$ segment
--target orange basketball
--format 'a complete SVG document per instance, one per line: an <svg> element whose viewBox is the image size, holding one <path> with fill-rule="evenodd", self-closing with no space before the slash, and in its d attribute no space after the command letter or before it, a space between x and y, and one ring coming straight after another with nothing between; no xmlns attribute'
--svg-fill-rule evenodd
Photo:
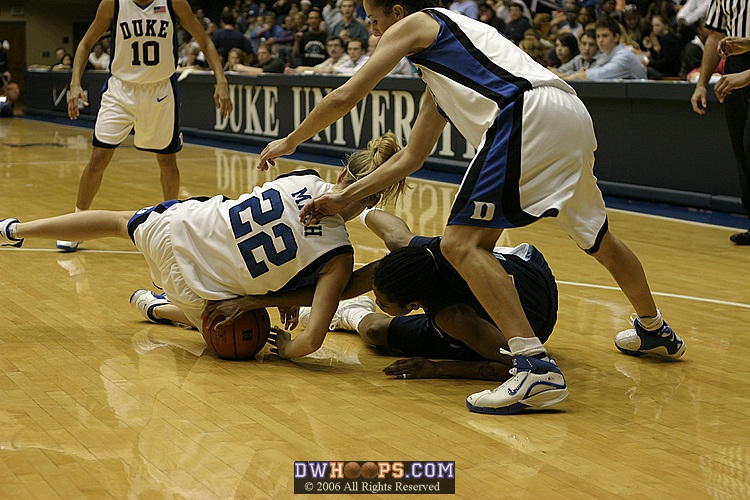
<svg viewBox="0 0 750 500"><path fill-rule="evenodd" d="M242 360L251 359L262 350L268 339L270 327L270 319L266 309L256 309L245 313L232 323L225 325L218 329L212 328L215 324L224 320L224 316L217 317L210 327L204 318L202 329L202 334L209 348L222 358L230 360Z"/></svg>
<svg viewBox="0 0 750 500"><path fill-rule="evenodd" d="M377 477L378 473L378 466L373 462L367 462L361 465L361 475L363 478L370 479Z"/></svg>
<svg viewBox="0 0 750 500"><path fill-rule="evenodd" d="M345 464L344 470L344 474L346 478L351 479L355 479L359 477L361 473L361 468L358 462L349 462Z"/></svg>

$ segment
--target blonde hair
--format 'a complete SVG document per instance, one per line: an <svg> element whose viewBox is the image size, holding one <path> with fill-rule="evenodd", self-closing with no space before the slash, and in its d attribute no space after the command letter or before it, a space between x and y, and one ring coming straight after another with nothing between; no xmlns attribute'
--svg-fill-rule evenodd
<svg viewBox="0 0 750 500"><path fill-rule="evenodd" d="M382 165L397 152L401 149L396 136L391 132L387 132L381 136L370 140L367 145L367 149L363 149L355 151L347 156L347 166L346 164L347 175L342 181L349 184L363 178L373 172ZM406 180L404 179L395 184L390 186L378 194L381 196L380 205L391 199L397 200L406 188Z"/></svg>

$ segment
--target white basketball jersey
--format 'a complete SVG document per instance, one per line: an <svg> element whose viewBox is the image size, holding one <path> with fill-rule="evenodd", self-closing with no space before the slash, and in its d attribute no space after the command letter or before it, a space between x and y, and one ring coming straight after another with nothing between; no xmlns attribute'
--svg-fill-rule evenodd
<svg viewBox="0 0 750 500"><path fill-rule="evenodd" d="M175 205L170 227L174 255L188 286L201 297L208 300L220 300L239 295L260 295L286 287L290 288L316 282L318 271L333 255L353 252L343 220L340 216L325 217L318 225L305 227L299 220L299 210L309 200L328 191L331 187L315 171L291 172L258 187L234 201L218 195L205 201L189 200Z"/></svg>
<svg viewBox="0 0 750 500"><path fill-rule="evenodd" d="M572 94L576 93L569 85L535 61L518 47L489 25L449 10L439 8L422 10L431 15L440 25L440 31L433 44L422 52L408 57L415 64L441 110L469 143L478 148L487 130L494 122L500 110L509 102L513 102L525 91L542 86L554 86Z"/></svg>
<svg viewBox="0 0 750 500"><path fill-rule="evenodd" d="M113 21L111 47L111 74L124 81L135 83L152 83L166 80L174 74L177 63L177 51L175 23L176 19L171 0L155 0L146 7L142 7L132 0L116 0Z"/></svg>

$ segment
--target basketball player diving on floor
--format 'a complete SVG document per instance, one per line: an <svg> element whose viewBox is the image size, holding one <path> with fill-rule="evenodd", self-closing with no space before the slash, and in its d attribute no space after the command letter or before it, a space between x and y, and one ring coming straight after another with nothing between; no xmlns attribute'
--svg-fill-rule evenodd
<svg viewBox="0 0 750 500"><path fill-rule="evenodd" d="M260 295L314 285L313 309L308 329L293 339L283 335L269 339L280 358L293 358L309 354L321 347L341 295L353 271L353 250L345 228L345 220L355 217L367 206L374 206L381 196L385 199L399 194L403 184L351 205L338 217L331 217L317 225L305 226L299 220L299 210L304 202L332 188L314 170L302 170L284 174L235 199L219 196L168 201L135 212L87 211L27 222L10 219L0 220L0 245L20 247L26 239L95 239L107 237L130 238L147 261L153 282L164 291L167 299L178 308L187 323L198 327L209 301L222 301L212 308L227 318L217 326L236 319L243 311L237 311L235 298L250 295ZM375 170L399 149L396 137L389 133L370 141L366 150L359 150L351 154L333 189L340 189Z"/></svg>
<svg viewBox="0 0 750 500"><path fill-rule="evenodd" d="M385 375L403 379L448 377L506 381L512 358L499 351L508 348L507 341L462 278L440 253L440 237L415 236L401 218L379 209L370 209L358 216L386 245L391 252L379 261L354 273L367 272L371 287L351 287L351 292L361 292L366 288L373 288L379 308L395 317L375 312L375 304L367 295L341 301L330 329L357 331L365 342L377 348L395 349L412 357L398 360L383 369ZM549 338L557 318L557 289L554 277L541 253L529 244L524 243L514 248L495 247L494 255L512 279L526 316L542 344ZM304 325L311 311L310 307L301 307L298 320ZM422 308L425 314L409 314Z"/></svg>

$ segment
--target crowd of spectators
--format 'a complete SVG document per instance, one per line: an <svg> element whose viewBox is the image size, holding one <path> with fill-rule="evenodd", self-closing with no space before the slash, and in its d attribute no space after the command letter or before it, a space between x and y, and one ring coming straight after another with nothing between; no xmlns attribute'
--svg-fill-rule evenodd
<svg viewBox="0 0 750 500"><path fill-rule="evenodd" d="M492 26L528 53L533 59L566 80L655 79L694 79L701 60L706 33L702 20L709 0L442 0L442 6ZM200 7L196 11L196 16L205 28L225 62L225 71L257 75L262 73L351 75L362 66L377 43L377 38L372 36L361 0L271 0L264 2L249 0L235 0L234 5L224 7L215 23ZM204 57L196 43L183 31L179 31L180 55L177 70L209 70ZM94 48L89 58L87 69L107 70L109 63L109 37L105 36ZM70 70L73 56L58 48L55 64L31 66L57 70ZM417 76L415 68L405 58L391 74L402 76Z"/></svg>

